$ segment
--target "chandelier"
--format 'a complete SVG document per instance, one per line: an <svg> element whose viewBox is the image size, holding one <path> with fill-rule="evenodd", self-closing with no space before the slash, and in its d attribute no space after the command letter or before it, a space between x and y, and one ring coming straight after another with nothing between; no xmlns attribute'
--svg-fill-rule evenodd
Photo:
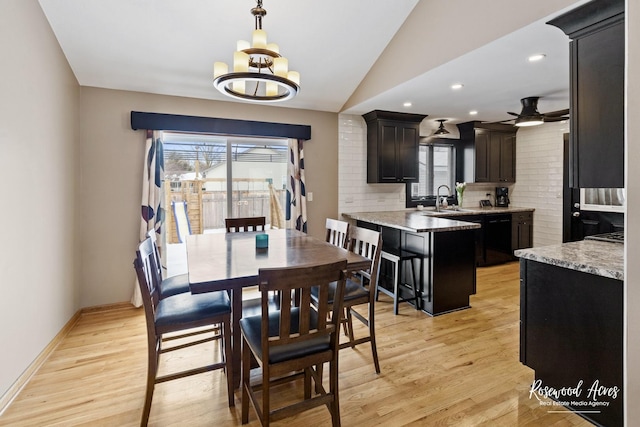
<svg viewBox="0 0 640 427"><path fill-rule="evenodd" d="M298 72L288 70L288 60L280 55L278 45L274 43L267 44L267 34L262 28L262 18L268 13L262 6L262 0L257 0L257 6L250 10L255 19L255 27L252 38L252 45L247 41L241 40L237 42L237 49L234 53L233 62L233 71L229 72L227 64L223 62L215 62L213 85L222 93L235 99L260 102L278 102L293 98L299 91L300 76Z"/></svg>

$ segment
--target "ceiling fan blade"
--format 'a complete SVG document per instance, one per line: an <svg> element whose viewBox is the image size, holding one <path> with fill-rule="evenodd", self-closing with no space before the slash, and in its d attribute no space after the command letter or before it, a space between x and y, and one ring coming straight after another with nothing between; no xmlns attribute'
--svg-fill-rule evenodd
<svg viewBox="0 0 640 427"><path fill-rule="evenodd" d="M567 120L570 118L565 116L557 117L547 117L545 114L544 118L544 122L557 122Z"/></svg>
<svg viewBox="0 0 640 427"><path fill-rule="evenodd" d="M519 114L512 112L507 112L507 114L513 115L513 116L517 117L521 116Z"/></svg>
<svg viewBox="0 0 640 427"><path fill-rule="evenodd" d="M564 110L559 110L551 112L545 113L542 114L546 117L554 117L565 116L569 114L569 109L562 109Z"/></svg>
<svg viewBox="0 0 640 427"><path fill-rule="evenodd" d="M505 123L513 122L517 119L506 119L504 120L493 122L492 123L504 124Z"/></svg>

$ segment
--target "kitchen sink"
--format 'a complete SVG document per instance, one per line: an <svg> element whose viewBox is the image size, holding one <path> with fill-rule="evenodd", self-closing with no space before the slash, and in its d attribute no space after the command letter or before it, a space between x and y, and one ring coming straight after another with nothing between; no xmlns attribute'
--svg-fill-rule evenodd
<svg viewBox="0 0 640 427"><path fill-rule="evenodd" d="M460 208L456 206L457 207L450 207L436 211L435 209L426 211L422 211L422 215L429 216L446 216L446 215L458 212L463 213L468 213L477 212L474 210Z"/></svg>

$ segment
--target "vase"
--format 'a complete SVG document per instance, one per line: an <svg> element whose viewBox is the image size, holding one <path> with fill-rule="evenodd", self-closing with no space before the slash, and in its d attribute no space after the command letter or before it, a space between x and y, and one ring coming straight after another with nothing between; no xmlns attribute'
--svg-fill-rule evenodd
<svg viewBox="0 0 640 427"><path fill-rule="evenodd" d="M463 203L463 192L459 191L457 191L457 195L458 205L460 207L462 207Z"/></svg>

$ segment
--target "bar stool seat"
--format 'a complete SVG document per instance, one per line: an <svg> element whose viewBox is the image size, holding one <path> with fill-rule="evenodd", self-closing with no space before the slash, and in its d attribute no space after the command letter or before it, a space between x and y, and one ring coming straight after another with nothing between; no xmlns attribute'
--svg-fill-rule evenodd
<svg viewBox="0 0 640 427"><path fill-rule="evenodd" d="M377 286L375 299L378 300L378 291L381 291L393 298L394 308L394 314L398 315L398 303L405 302L413 300L417 311L421 308L419 293L417 286L419 282L414 265L414 260L418 260L420 264L420 272L422 268L423 255L404 249L400 249L397 251L387 251L383 250L381 253L381 259L387 260L393 264L393 290L387 289L381 286ZM403 262L410 262L411 270L413 279L411 284L402 281L402 276L400 272L403 267ZM408 298L403 298L400 294L400 286L412 292L412 296Z"/></svg>

